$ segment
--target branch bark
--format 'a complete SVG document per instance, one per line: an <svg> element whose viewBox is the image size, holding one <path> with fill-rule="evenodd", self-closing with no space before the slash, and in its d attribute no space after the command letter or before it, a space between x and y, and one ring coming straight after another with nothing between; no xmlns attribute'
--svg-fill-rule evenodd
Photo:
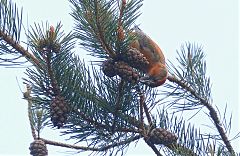
<svg viewBox="0 0 240 156"><path fill-rule="evenodd" d="M212 119L221 137L229 152L233 154L235 153L231 144L223 128L219 118L217 114L217 112L209 102L205 99L204 99L197 94L190 86L188 86L186 82L182 81L177 78L173 76L168 76L168 78L167 78L169 81L177 84L187 91L191 93L195 98L199 100L202 104L204 106L209 110L210 116Z"/></svg>
<svg viewBox="0 0 240 156"><path fill-rule="evenodd" d="M47 144L57 146L68 148L79 150L90 151L105 151L111 148L118 146L127 144L132 142L133 141L140 139L142 137L139 135L136 136L127 140L112 144L109 145L102 148L98 148L88 147L82 146L72 145L64 143L53 141L41 138L40 139L44 141Z"/></svg>
<svg viewBox="0 0 240 156"><path fill-rule="evenodd" d="M0 31L0 38L2 38L5 42L11 46L17 51L24 57L29 61L36 65L40 68L42 68L42 66L37 58L23 47L18 43L10 36L1 30Z"/></svg>

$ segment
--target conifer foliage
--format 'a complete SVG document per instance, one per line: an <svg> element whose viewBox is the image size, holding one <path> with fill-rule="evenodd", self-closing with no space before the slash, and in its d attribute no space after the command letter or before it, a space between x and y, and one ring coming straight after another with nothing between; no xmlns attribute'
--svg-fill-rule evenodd
<svg viewBox="0 0 240 156"><path fill-rule="evenodd" d="M135 21L140 15L140 9L143 0L69 0L72 7L71 15L75 23L73 31L67 34L61 29L63 24L59 23L55 26L51 26L47 23L36 23L27 30L28 49L23 47L20 38L22 24L22 13L12 1L0 0L0 60L2 66L31 64L31 67L26 68L26 77L23 81L28 86L24 96L28 104L28 114L33 140L29 147L31 156L44 156L48 154L47 145L71 148L77 152L92 151L96 154L103 155L124 155L127 148L130 144L142 140L152 149L157 156L166 155L236 155L227 134L227 125L222 124L219 118L220 114L211 100L211 86L210 79L206 75L206 66L203 49L196 44L186 43L178 52L177 60L180 65L177 66L169 61L168 66L169 73L168 80L163 86L152 88L140 82L140 78L147 74L142 71L150 62L136 49L128 47L130 43L137 38L132 33ZM201 108L206 108L209 112L208 116L212 121L215 130L214 134L203 132L184 119L179 117L177 112L184 112L188 110L201 112ZM51 127L53 131L57 128L70 139L85 146L73 145L45 139L41 134L41 129ZM81 54L75 53L77 42L84 49L80 53L87 52L97 63L89 65L83 61ZM227 120L224 115L225 124Z"/></svg>

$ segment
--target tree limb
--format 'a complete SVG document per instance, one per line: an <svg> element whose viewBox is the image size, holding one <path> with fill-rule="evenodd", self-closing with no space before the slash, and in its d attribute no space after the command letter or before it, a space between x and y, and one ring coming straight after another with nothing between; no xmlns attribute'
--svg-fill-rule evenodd
<svg viewBox="0 0 240 156"><path fill-rule="evenodd" d="M42 68L42 66L39 61L34 55L29 52L23 47L18 43L10 36L1 30L0 31L0 39L1 37L4 41L15 49L24 57L29 61L33 63L39 67L40 68Z"/></svg>
<svg viewBox="0 0 240 156"><path fill-rule="evenodd" d="M140 139L141 137L142 136L138 135L134 137L120 142L111 144L102 148L98 148L88 147L82 146L72 145L64 143L53 141L41 138L40 139L44 141L47 144L57 146L68 148L74 149L78 150L76 149L87 151L105 151L111 148L118 146L127 144L132 142L133 141Z"/></svg>
<svg viewBox="0 0 240 156"><path fill-rule="evenodd" d="M188 91L197 99L208 109L210 113L210 117L211 117L220 135L227 148L229 152L233 154L235 153L231 144L228 138L225 133L219 118L217 114L217 112L207 100L199 96L191 87L186 84L186 82L182 81L177 78L173 76L168 76L167 80L168 79L171 82L175 83L182 87L184 89Z"/></svg>

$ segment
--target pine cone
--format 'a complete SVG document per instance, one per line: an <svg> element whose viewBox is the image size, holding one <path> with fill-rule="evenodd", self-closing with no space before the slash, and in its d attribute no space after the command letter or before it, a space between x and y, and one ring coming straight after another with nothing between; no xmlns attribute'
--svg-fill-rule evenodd
<svg viewBox="0 0 240 156"><path fill-rule="evenodd" d="M165 129L161 128L155 128L151 131L149 140L154 144L165 144L163 145L170 144L176 142L178 137L174 134L170 132Z"/></svg>
<svg viewBox="0 0 240 156"><path fill-rule="evenodd" d="M56 97L52 99L51 104L51 120L55 128L56 125L58 128L62 127L65 122L66 122L68 115L69 109L67 104L64 98L60 96L56 96Z"/></svg>
<svg viewBox="0 0 240 156"><path fill-rule="evenodd" d="M39 139L38 140L34 140L30 145L29 150L30 150L30 154L34 156L47 156L48 154L48 152L45 142Z"/></svg>
<svg viewBox="0 0 240 156"><path fill-rule="evenodd" d="M118 75L123 79L131 83L136 83L136 82L139 78L139 74L131 67L126 63L122 61L118 61L120 62L115 62L114 67L117 74Z"/></svg>
<svg viewBox="0 0 240 156"><path fill-rule="evenodd" d="M121 57L123 61L128 63L131 67L144 71L145 71L147 67L149 64L149 63L146 57L135 48L130 48L127 52L122 55Z"/></svg>
<svg viewBox="0 0 240 156"><path fill-rule="evenodd" d="M109 77L112 77L116 75L116 72L114 66L114 60L110 58L110 59L107 60L103 62L102 66L102 70L105 75Z"/></svg>

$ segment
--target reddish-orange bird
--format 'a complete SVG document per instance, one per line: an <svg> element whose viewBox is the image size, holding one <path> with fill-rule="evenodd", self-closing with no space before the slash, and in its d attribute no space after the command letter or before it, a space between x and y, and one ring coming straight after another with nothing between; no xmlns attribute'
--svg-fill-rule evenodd
<svg viewBox="0 0 240 156"><path fill-rule="evenodd" d="M163 53L159 46L148 36L142 31L137 27L134 27L133 35L137 36L136 37L136 38L131 44L130 42L130 47L138 49L141 53L145 56L149 63L144 71L147 75L147 76L141 78L140 81L141 82L151 87L157 87L165 83L165 82L167 78L168 72L166 67L165 58Z"/></svg>

